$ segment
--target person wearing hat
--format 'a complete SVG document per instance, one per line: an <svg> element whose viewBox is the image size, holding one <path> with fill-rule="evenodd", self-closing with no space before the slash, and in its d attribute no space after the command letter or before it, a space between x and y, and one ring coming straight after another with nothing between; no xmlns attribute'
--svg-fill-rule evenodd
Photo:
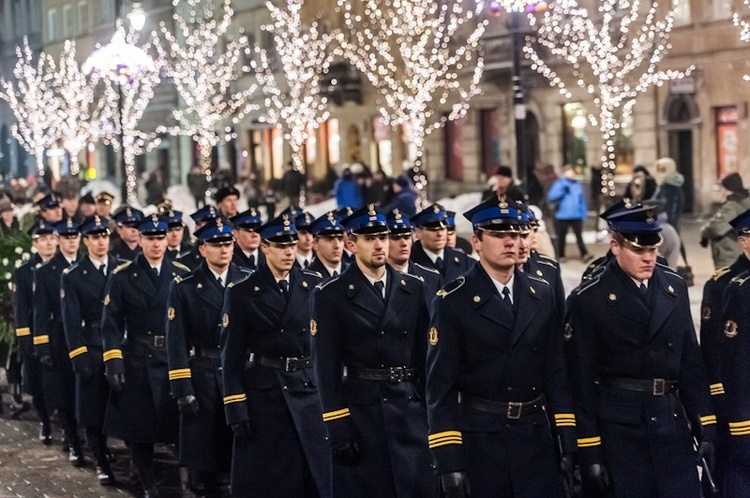
<svg viewBox="0 0 750 498"><path fill-rule="evenodd" d="M16 336L22 355L22 368L23 390L32 397L32 405L36 411L41 423L39 439L44 445L50 445L52 441L51 434L50 412L45 401L42 374L42 367L34 351L33 334L34 302L34 272L54 257L57 250L57 239L54 233L53 225L42 220L30 230L32 246L37 251L14 272L15 291L14 296L14 316L16 331ZM16 418L29 408L23 403L12 416Z"/></svg>
<svg viewBox="0 0 750 498"><path fill-rule="evenodd" d="M231 186L226 186L221 188L215 193L214 198L222 216L227 219L229 219L237 215L238 211L238 205L240 194L236 188Z"/></svg>
<svg viewBox="0 0 750 498"><path fill-rule="evenodd" d="M89 192L80 197L79 203L79 208L80 214L85 218L93 217L96 213L96 202L92 194Z"/></svg>
<svg viewBox="0 0 750 498"><path fill-rule="evenodd" d="M397 208L387 213L387 223L389 231L388 238L389 242L388 263L399 272L413 275L418 277L425 287L425 296L428 310L442 284L441 274L435 269L426 267L414 262L410 258L413 245L413 226L408 217L404 216Z"/></svg>
<svg viewBox="0 0 750 498"><path fill-rule="evenodd" d="M69 218L52 225L58 240L59 250L56 255L34 272L34 291L33 340L35 353L41 363L45 402L49 411L57 410L61 424L69 450L69 461L76 467L84 466L85 462L78 433L75 412L76 389L75 378L63 327L61 301L61 276L77 261L80 242L79 225Z"/></svg>
<svg viewBox="0 0 750 498"><path fill-rule="evenodd" d="M736 172L728 175L721 180L725 199L714 215L701 227L701 246L706 247L710 244L714 265L717 270L732 264L740 254L736 241L735 232L728 222L750 208L750 195L745 187L741 176Z"/></svg>
<svg viewBox="0 0 750 498"><path fill-rule="evenodd" d="M349 248L355 255L355 262L340 275L319 286L314 293L310 326L313 348L313 360L332 460L332 497L369 496L435 496L435 489L425 435L427 431L426 410L423 395L424 363L429 316L422 282L415 276L398 272L387 264L389 246L386 216L371 204L356 211L341 222L349 233Z"/></svg>
<svg viewBox="0 0 750 498"><path fill-rule="evenodd" d="M254 271L264 258L264 253L260 251L261 238L257 230L262 225L260 213L254 207L229 219L234 228L235 244L233 262L239 266Z"/></svg>
<svg viewBox="0 0 750 498"><path fill-rule="evenodd" d="M144 217L143 213L139 210L126 205L121 207L115 214L113 219L116 223L119 238L110 244L110 254L116 258L120 263L133 260L141 251L139 243L139 232L137 227ZM102 218L105 217L98 215Z"/></svg>
<svg viewBox="0 0 750 498"><path fill-rule="evenodd" d="M452 211L446 211L446 221L447 237L446 246L454 249L460 252L464 252L463 250L457 247L457 237L456 224L455 219L456 213Z"/></svg>
<svg viewBox="0 0 750 498"><path fill-rule="evenodd" d="M97 481L104 486L115 485L115 478L108 459L107 439L103 432L104 419L109 391L104 372L101 326L101 319L108 278L119 262L109 253L110 237L108 220L97 215L85 219L80 228L83 242L87 249L87 255L82 257L77 263L63 271L62 280L61 306L62 322L66 340L68 353L76 377L75 408L77 423L85 429L86 439L95 457Z"/></svg>
<svg viewBox="0 0 750 498"><path fill-rule="evenodd" d="M411 258L413 261L426 267L438 270L444 283L450 282L469 270L474 265L474 260L470 258L464 253L447 246L447 215L445 209L440 204L432 204L412 218L411 221L416 228L416 233L418 240L414 245Z"/></svg>
<svg viewBox="0 0 750 498"><path fill-rule="evenodd" d="M439 487L445 497L538 496L562 496L561 470L569 482L572 477L576 419L564 361L561 317L548 282L517 269L520 207L512 200L491 198L463 214L473 225L472 247L479 255L479 262L460 278L446 285L433 303L426 364L427 376L426 390L429 424L428 442L435 461Z"/></svg>
<svg viewBox="0 0 750 498"><path fill-rule="evenodd" d="M353 263L354 257L348 247L348 233L345 229L343 238L344 244L342 259L343 262L348 264ZM340 221L354 213L354 209L350 206L346 206L336 210L335 213L336 216Z"/></svg>
<svg viewBox="0 0 750 498"><path fill-rule="evenodd" d="M513 200L517 202L528 202L528 197L521 186L514 181L512 169L508 166L500 165L492 178L490 184L494 187L487 191L483 195L483 200L504 196L505 198Z"/></svg>
<svg viewBox="0 0 750 498"><path fill-rule="evenodd" d="M203 260L193 272L174 281L169 292L166 335L171 392L180 411L179 458L184 491L189 487L188 469L201 481L208 496L220 496L222 486L226 484L231 465L232 433L226 423L222 400L220 348L221 314L224 301L224 289L230 283L247 277L251 272L232 263L234 240L231 226L218 218L203 225L196 233L199 250Z"/></svg>
<svg viewBox="0 0 750 498"><path fill-rule="evenodd" d="M286 213L257 228L264 258L252 274L229 285L226 291L221 332L224 404L227 422L235 433L231 479L231 494L237 496L288 497L330 496L330 461L311 358L310 298L314 288L323 281L320 273L294 268L297 236L292 216Z"/></svg>
<svg viewBox="0 0 750 498"><path fill-rule="evenodd" d="M168 208L159 214L166 218L168 227L167 240L167 248L165 256L173 260L177 259L181 254L193 248L189 241L189 237L185 237L185 226L182 217L182 212L173 210Z"/></svg>
<svg viewBox="0 0 750 498"><path fill-rule="evenodd" d="M107 380L111 388L104 423L104 433L125 441L144 490L144 496L151 498L159 495L153 465L154 443L176 444L178 438L179 414L177 406L171 398L165 331L168 313L167 299L171 281L189 272L189 268L176 261L170 261L164 257L168 227L165 220L155 214L140 220L137 226L141 251L132 261L124 263L114 269L108 283L102 316L103 356Z"/></svg>
<svg viewBox="0 0 750 498"><path fill-rule="evenodd" d="M295 225L297 229L298 235L297 251L295 257L295 266L302 269L308 269L312 263L316 258L316 254L313 248L313 244L314 238L311 232L310 226L315 219L309 212L303 212L295 217Z"/></svg>
<svg viewBox="0 0 750 498"><path fill-rule="evenodd" d="M42 198L35 202L36 207L38 208L42 219L49 223L57 223L63 219L63 212L60 203L60 196L55 192L49 192Z"/></svg>
<svg viewBox="0 0 750 498"><path fill-rule="evenodd" d="M114 200L114 195L104 191L96 195L94 199L96 203L96 214L102 218L111 219L112 213L111 214L112 204Z"/></svg>
<svg viewBox="0 0 750 498"><path fill-rule="evenodd" d="M221 217L219 209L212 205L206 205L195 212L191 216L195 224L195 230L197 231L203 226ZM176 259L182 264L186 266L192 270L198 267L203 261L198 245L194 245L179 254Z"/></svg>
<svg viewBox="0 0 750 498"><path fill-rule="evenodd" d="M15 214L13 205L9 200L5 199L0 200L0 236L5 237L16 237L20 232L20 224Z"/></svg>
<svg viewBox="0 0 750 498"><path fill-rule="evenodd" d="M316 256L316 258L310 266L309 270L321 273L326 280L339 275L350 265L343 261L344 237L344 228L333 211L331 211L314 220L310 226L310 230L314 239L313 246Z"/></svg>
<svg viewBox="0 0 750 498"><path fill-rule="evenodd" d="M657 263L658 248L662 240L656 211L652 205L628 204L606 216L611 232L612 259L597 276L581 285L569 296L563 336L576 404L579 461L581 465L584 489L586 496L658 496L701 497L702 493L696 470L696 461L705 460L704 472L712 471L717 419L712 406L707 378L693 324L686 284L677 274ZM694 437L698 444L698 455L694 450Z"/></svg>
<svg viewBox="0 0 750 498"><path fill-rule="evenodd" d="M710 373L712 368L718 369L718 379L721 383L711 385L712 398L718 402L720 422L727 423L729 435L724 438L717 454L719 467L716 473L724 496L750 496L750 440L748 428L750 424L750 393L748 387L750 349L746 335L750 321L750 314L748 305L750 280L750 209L730 221L742 253L734 264L717 279L714 287L718 288L723 283L726 289L723 294L718 294L716 289L712 294L720 299L718 309L712 308L718 316L713 320L704 312L704 320L713 326L708 331L712 337L710 351L718 349L714 358L705 358ZM701 349L705 348L703 341L708 338L703 336L703 323L701 329ZM743 270L731 279L725 278L739 269ZM710 383L717 380L709 378Z"/></svg>
<svg viewBox="0 0 750 498"><path fill-rule="evenodd" d="M408 176L401 174L393 181L393 190L394 194L392 200L384 209L387 213L397 209L405 216L409 218L413 217L417 211L416 205L418 196L411 181Z"/></svg>

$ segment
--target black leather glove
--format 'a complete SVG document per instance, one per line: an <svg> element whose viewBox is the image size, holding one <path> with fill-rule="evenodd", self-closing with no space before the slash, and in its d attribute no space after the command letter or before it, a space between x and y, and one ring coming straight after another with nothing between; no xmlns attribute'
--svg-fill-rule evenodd
<svg viewBox="0 0 750 498"><path fill-rule="evenodd" d="M699 461L698 463L701 467L703 464L703 460L705 460L709 473L714 474L715 458L715 448L712 442L707 441L703 441L699 444L698 451L698 457Z"/></svg>
<svg viewBox="0 0 750 498"><path fill-rule="evenodd" d="M251 440L252 432L252 427L249 421L246 421L234 424L231 424L230 426L235 436L240 439L247 441ZM197 408L197 401L196 406Z"/></svg>
<svg viewBox="0 0 750 498"><path fill-rule="evenodd" d="M471 495L471 491L467 473L463 471L459 471L457 472L447 472L439 474L439 481L443 496L446 498L469 498Z"/></svg>
<svg viewBox="0 0 750 498"><path fill-rule="evenodd" d="M704 248L708 247L709 243L708 239L704 238L701 238L700 241L700 246Z"/></svg>
<svg viewBox="0 0 750 498"><path fill-rule="evenodd" d="M49 355L41 355L39 359L40 364L45 367L50 369L54 367L53 360L52 362L52 357Z"/></svg>
<svg viewBox="0 0 750 498"><path fill-rule="evenodd" d="M559 467L561 473L563 478L567 484L568 489L573 490L574 484L574 457L573 453L566 453L560 458Z"/></svg>
<svg viewBox="0 0 750 498"><path fill-rule="evenodd" d="M604 464L597 463L595 464L590 464L582 468L584 481L586 483L586 487L591 489L599 494L604 495L608 492L611 486L611 483L608 471Z"/></svg>
<svg viewBox="0 0 750 498"><path fill-rule="evenodd" d="M177 401L178 408L182 416L190 418L196 418L198 414L199 410L199 405L195 396L193 395L181 396Z"/></svg>
<svg viewBox="0 0 750 498"><path fill-rule="evenodd" d="M121 393L125 384L125 373L115 373L110 375L107 375L107 379L111 389L117 393Z"/></svg>
<svg viewBox="0 0 750 498"><path fill-rule="evenodd" d="M334 462L343 465L355 465L359 463L360 459L360 448L358 440L355 436L350 438L336 443L332 443L331 446L332 458Z"/></svg>

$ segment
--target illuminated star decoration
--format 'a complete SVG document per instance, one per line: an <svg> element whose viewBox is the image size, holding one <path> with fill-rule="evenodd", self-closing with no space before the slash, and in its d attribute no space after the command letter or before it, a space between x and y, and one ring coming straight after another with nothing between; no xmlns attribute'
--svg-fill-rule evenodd
<svg viewBox="0 0 750 498"><path fill-rule="evenodd" d="M232 93L232 85L251 68L240 64L240 58L248 47L248 38L241 32L238 40L228 41L223 39L232 21L233 11L228 0L221 4L221 18L217 14L218 3L208 0L172 0L175 7L174 19L179 37L169 31L165 23L160 23L160 30L168 48L164 48L158 40L154 43L160 58L164 63L166 75L174 84L184 104L184 108L173 111L173 117L178 122L178 127L160 127L156 131L193 136L200 149L202 168L209 181L211 180L211 152L215 146L232 138L231 128L227 121L237 124L244 115L258 107L248 103L258 88L255 84L242 91Z"/></svg>
<svg viewBox="0 0 750 498"><path fill-rule="evenodd" d="M615 142L617 132L624 118L630 115L638 95L654 85L661 86L665 80L678 79L690 74L692 66L684 71L657 71L656 67L672 46L667 42L672 27L676 0L667 8L660 7L654 0L644 6L640 0L603 0L598 3L598 12L592 15L573 0L550 3L549 8L540 19L529 14L530 25L536 30L538 37L528 37L524 52L532 62L532 68L541 74L569 100L573 95L567 86L577 86L593 96L599 115L589 114L589 121L600 129L602 141L602 193L615 196ZM553 55L563 59L572 69L572 83L566 84L562 77L550 68L533 46L535 40Z"/></svg>
<svg viewBox="0 0 750 498"><path fill-rule="evenodd" d="M267 2L273 23L263 28L273 34L276 54L282 72L274 74L273 59L264 49L257 47L258 61L255 65L257 78L266 97L263 120L274 124L282 131L292 150L292 159L297 170L304 171L304 145L320 124L328 118L327 99L320 94L321 78L328 70L334 54L329 48L333 35L319 32L317 23L313 23L308 29L303 26L301 15L304 0L286 0L286 8L278 8Z"/></svg>
<svg viewBox="0 0 750 498"><path fill-rule="evenodd" d="M405 129L407 138L417 148L417 169L421 169L421 157L425 136L449 121L464 116L468 108L468 101L480 92L479 84L483 73L484 64L480 49L480 39L487 23L477 17L482 10L482 2L476 2L474 10L465 7L463 2L456 0L362 0L363 15L356 14L349 0L338 0L339 9L343 9L345 23L350 35L340 37L344 55L364 74L381 95L385 102L380 111L387 123L395 128L400 125ZM426 177L418 173L416 185L423 203L425 197ZM447 118L442 115L441 108L451 108ZM471 73L467 81L463 73Z"/></svg>
<svg viewBox="0 0 750 498"><path fill-rule="evenodd" d="M35 65L27 37L24 37L23 47L15 47L18 60L14 68L15 84L0 77L0 98L8 103L17 121L11 128L11 133L27 151L35 157L37 173L40 177L44 175L44 151L56 144L61 126L59 111L59 100L57 96L57 80L54 60L44 52L40 53Z"/></svg>

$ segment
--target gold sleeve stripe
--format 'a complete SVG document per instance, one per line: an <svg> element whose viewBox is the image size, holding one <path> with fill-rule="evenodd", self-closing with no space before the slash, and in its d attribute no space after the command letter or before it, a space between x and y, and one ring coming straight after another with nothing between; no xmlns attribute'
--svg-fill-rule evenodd
<svg viewBox="0 0 750 498"><path fill-rule="evenodd" d="M339 410L323 413L322 416L324 422L332 421L350 416L350 412L349 408L345 408Z"/></svg>
<svg viewBox="0 0 750 498"><path fill-rule="evenodd" d="M593 447L601 445L601 437L595 436L596 437L582 438L577 440L578 447L581 448Z"/></svg>
<svg viewBox="0 0 750 498"><path fill-rule="evenodd" d="M561 427L575 427L576 425L575 415L571 413L560 413L554 415L555 421L556 426Z"/></svg>
<svg viewBox="0 0 750 498"><path fill-rule="evenodd" d="M750 435L750 428L738 429L731 429L730 427L730 434L733 436L741 436Z"/></svg>
<svg viewBox="0 0 750 498"><path fill-rule="evenodd" d="M103 359L105 362L114 359L123 359L122 351L119 349L113 349L107 351L103 353Z"/></svg>
<svg viewBox="0 0 750 498"><path fill-rule="evenodd" d="M462 433L459 431L444 431L438 433L432 434L428 436L428 443L430 449L431 449L447 445L462 445Z"/></svg>
<svg viewBox="0 0 750 498"><path fill-rule="evenodd" d="M241 393L243 394L238 394L226 396L223 399L225 405L238 402L242 402L247 400L246 393Z"/></svg>
<svg viewBox="0 0 750 498"><path fill-rule="evenodd" d="M432 449L448 445L462 445L462 440L459 436L458 438L446 438L434 441L429 443L429 449Z"/></svg>
<svg viewBox="0 0 750 498"><path fill-rule="evenodd" d="M39 336L35 336L33 339L33 344L35 345L39 345L48 344L49 342L49 336L47 335L43 335Z"/></svg>
<svg viewBox="0 0 750 498"><path fill-rule="evenodd" d="M716 424L717 422L717 417L714 415L708 415L700 418L701 424L703 425L707 425Z"/></svg>
<svg viewBox="0 0 750 498"><path fill-rule="evenodd" d="M188 367L183 369L175 369L169 371L169 380L174 380L191 378L191 371Z"/></svg>
<svg viewBox="0 0 750 498"><path fill-rule="evenodd" d="M435 433L428 436L428 441L432 442L432 441L448 437L456 437L461 438L463 434L459 431L442 431L444 432Z"/></svg>
<svg viewBox="0 0 750 498"><path fill-rule="evenodd" d="M718 383L710 385L710 391L711 395L714 395L725 394L723 383Z"/></svg>
<svg viewBox="0 0 750 498"><path fill-rule="evenodd" d="M26 327L22 328L20 328L16 329L16 336L20 337L32 335L31 334L30 328Z"/></svg>
<svg viewBox="0 0 750 498"><path fill-rule="evenodd" d="M82 346L77 348L70 351L69 354L69 358L71 359L75 358L75 357L88 352L88 350L86 346Z"/></svg>
<svg viewBox="0 0 750 498"><path fill-rule="evenodd" d="M744 420L746 421L733 422L729 422L730 431L732 429L750 428L750 420Z"/></svg>

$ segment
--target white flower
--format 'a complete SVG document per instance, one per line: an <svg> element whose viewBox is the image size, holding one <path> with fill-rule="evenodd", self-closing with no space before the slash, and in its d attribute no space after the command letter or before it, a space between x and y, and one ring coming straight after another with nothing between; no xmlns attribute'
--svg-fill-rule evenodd
<svg viewBox="0 0 750 498"><path fill-rule="evenodd" d="M5 266L6 266L10 263L9 262L8 258L4 258L2 261L2 265Z"/></svg>
<svg viewBox="0 0 750 498"><path fill-rule="evenodd" d="M13 290L13 283L14 282L10 281L8 283L8 288L11 290Z"/></svg>
<svg viewBox="0 0 750 498"><path fill-rule="evenodd" d="M22 254L23 252L23 248L19 246L15 248L15 253L18 254Z"/></svg>
<svg viewBox="0 0 750 498"><path fill-rule="evenodd" d="M4 279L9 280L11 280L12 276L10 272L6 272L4 276Z"/></svg>
<svg viewBox="0 0 750 498"><path fill-rule="evenodd" d="M15 263L15 268L20 268L20 267L22 264L22 260L16 260Z"/></svg>
<svg viewBox="0 0 750 498"><path fill-rule="evenodd" d="M23 253L22 256L22 260L25 261L30 259L30 254L28 253Z"/></svg>

